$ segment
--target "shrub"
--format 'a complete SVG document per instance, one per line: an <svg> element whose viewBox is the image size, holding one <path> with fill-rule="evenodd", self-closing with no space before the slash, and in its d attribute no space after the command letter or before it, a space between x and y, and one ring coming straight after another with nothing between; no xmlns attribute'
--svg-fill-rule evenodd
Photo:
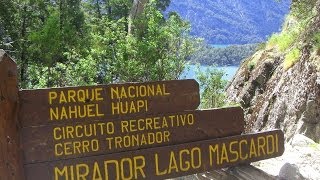
<svg viewBox="0 0 320 180"><path fill-rule="evenodd" d="M256 67L256 66L261 58L263 51L260 51L256 52L252 57L254 58L252 58L248 61L247 66L250 72L251 71Z"/></svg>
<svg viewBox="0 0 320 180"><path fill-rule="evenodd" d="M250 71L251 71L255 68L256 64L256 62L250 61L249 62L247 66L249 70Z"/></svg>
<svg viewBox="0 0 320 180"><path fill-rule="evenodd" d="M201 101L200 108L204 109L211 108L223 107L225 104L226 96L224 91L227 84L227 81L222 78L225 76L225 72L222 70L217 69L215 66L210 66L205 70L207 71L201 71L199 65L196 72L197 80L198 78L199 82L201 89Z"/></svg>
<svg viewBox="0 0 320 180"><path fill-rule="evenodd" d="M285 57L284 63L283 65L285 70L287 70L293 66L298 60L300 56L300 54L301 54L299 49L297 48L295 48L290 51L289 52Z"/></svg>

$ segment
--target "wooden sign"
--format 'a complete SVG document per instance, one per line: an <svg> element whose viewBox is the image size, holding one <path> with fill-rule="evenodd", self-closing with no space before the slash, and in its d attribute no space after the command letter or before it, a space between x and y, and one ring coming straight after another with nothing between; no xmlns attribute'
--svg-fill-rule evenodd
<svg viewBox="0 0 320 180"><path fill-rule="evenodd" d="M105 180L122 179L152 179L152 180L176 177L218 169L239 164L257 161L282 155L284 151L284 137L283 132L279 130L254 134L249 134L210 140L193 142L193 143L153 148L141 150L83 158L68 160L64 160L41 163L30 164L25 166L26 178L28 180L40 179L53 180L66 180L85 179L96 180L101 179Z"/></svg>
<svg viewBox="0 0 320 180"><path fill-rule="evenodd" d="M148 114L164 112L177 112L185 110L193 110L197 108L200 102L199 93L199 84L194 80L175 80L171 81L165 81L142 83L132 83L92 86L86 87L79 87L59 88L36 90L23 90L19 92L20 108L19 118L23 127L45 125L49 123L54 124L70 122L81 122L91 120L98 120L113 119L125 116L127 117Z"/></svg>
<svg viewBox="0 0 320 180"><path fill-rule="evenodd" d="M0 50L0 179L53 180L96 180L163 179L187 175L265 159L280 156L284 150L284 136L282 131L278 130L260 133L240 135L244 130L244 115L241 107L231 107L218 109L196 110L200 102L199 93L199 84L194 80L182 80L90 86L18 91L16 65L4 52Z"/></svg>
<svg viewBox="0 0 320 180"><path fill-rule="evenodd" d="M150 116L144 116L112 120L96 121L89 121L74 123L68 123L53 125L22 128L22 138L24 153L25 163L32 163L62 159L66 159L105 154L131 150L190 142L212 138L222 137L241 134L244 130L243 110L239 107L231 107L219 109L190 111L177 113L167 113Z"/></svg>

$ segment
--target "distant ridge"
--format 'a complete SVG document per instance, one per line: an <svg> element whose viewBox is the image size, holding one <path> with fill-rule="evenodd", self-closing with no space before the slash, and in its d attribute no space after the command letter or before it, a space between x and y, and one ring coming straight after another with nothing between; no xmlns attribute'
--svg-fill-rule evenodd
<svg viewBox="0 0 320 180"><path fill-rule="evenodd" d="M285 16L289 11L291 0L282 0L278 2L275 0L171 0L171 3L167 11L176 11L185 19L189 20L192 25L192 29L191 34L196 36L205 38L206 41L211 44L239 44L256 43L264 41L271 34L280 30Z"/></svg>

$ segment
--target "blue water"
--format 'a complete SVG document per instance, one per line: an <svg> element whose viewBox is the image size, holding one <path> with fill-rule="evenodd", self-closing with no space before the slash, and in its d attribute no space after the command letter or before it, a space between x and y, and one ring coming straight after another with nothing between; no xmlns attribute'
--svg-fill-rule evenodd
<svg viewBox="0 0 320 180"><path fill-rule="evenodd" d="M195 65L188 65L188 66L185 70L181 76L181 79L197 79L196 76L197 66ZM223 67L215 67L222 70L225 72L225 75L223 79L230 81L232 80L232 79L239 67L237 66L227 66ZM206 70L209 66L201 65L200 67L200 71L205 72Z"/></svg>

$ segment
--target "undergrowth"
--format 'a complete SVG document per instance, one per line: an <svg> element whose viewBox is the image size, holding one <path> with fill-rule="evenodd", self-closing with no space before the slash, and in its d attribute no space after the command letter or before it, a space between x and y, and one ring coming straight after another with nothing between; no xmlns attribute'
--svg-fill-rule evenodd
<svg viewBox="0 0 320 180"><path fill-rule="evenodd" d="M285 70L288 70L290 68L298 61L301 54L300 50L298 48L294 48L288 52L285 57L284 63L283 65Z"/></svg>
<svg viewBox="0 0 320 180"><path fill-rule="evenodd" d="M281 34L277 33L272 35L268 42L268 45L272 47L277 46L279 48L280 52L284 52L285 51L294 43L298 36L298 33L294 31L293 32L289 32L279 33Z"/></svg>
<svg viewBox="0 0 320 180"><path fill-rule="evenodd" d="M278 33L274 33L269 39L266 46L270 48L277 47L280 52L283 53L290 49L295 43L299 38L300 34L306 29L307 25L309 22L309 18L303 19L296 17L296 15L288 15L286 18L286 23L285 21L283 29L282 31Z"/></svg>

